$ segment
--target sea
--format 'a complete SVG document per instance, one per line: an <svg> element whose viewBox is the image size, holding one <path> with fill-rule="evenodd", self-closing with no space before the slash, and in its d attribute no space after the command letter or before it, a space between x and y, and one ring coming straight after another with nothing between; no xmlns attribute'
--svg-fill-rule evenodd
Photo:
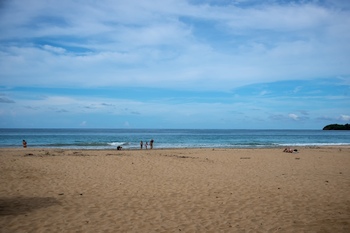
<svg viewBox="0 0 350 233"><path fill-rule="evenodd" d="M28 147L37 148L87 149L116 149L118 145L125 149L139 149L141 140L144 144L152 139L154 140L154 149L179 148L267 148L282 147L305 146L350 146L350 131L342 130L259 130L223 129L41 129L0 129L0 148L13 148L22 147L22 140L27 140Z"/></svg>

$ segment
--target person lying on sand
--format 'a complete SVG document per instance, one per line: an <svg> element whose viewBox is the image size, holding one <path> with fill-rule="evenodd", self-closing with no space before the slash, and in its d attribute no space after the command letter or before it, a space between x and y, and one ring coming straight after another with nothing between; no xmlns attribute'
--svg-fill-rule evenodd
<svg viewBox="0 0 350 233"><path fill-rule="evenodd" d="M293 153L293 152L297 153L298 151L299 150L295 149L294 150L288 147L289 148L285 148L283 152L289 153Z"/></svg>

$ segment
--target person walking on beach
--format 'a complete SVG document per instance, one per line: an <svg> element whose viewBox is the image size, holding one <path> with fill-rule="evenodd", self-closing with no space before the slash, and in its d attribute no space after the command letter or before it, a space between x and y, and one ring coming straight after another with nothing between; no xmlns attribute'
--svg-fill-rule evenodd
<svg viewBox="0 0 350 233"><path fill-rule="evenodd" d="M24 139L22 142L23 147L26 148L27 147L27 143Z"/></svg>
<svg viewBox="0 0 350 233"><path fill-rule="evenodd" d="M153 145L154 141L155 140L151 139L150 144L150 149L153 149Z"/></svg>
<svg viewBox="0 0 350 233"><path fill-rule="evenodd" d="M143 149L143 141L141 141L140 144L140 149Z"/></svg>
<svg viewBox="0 0 350 233"><path fill-rule="evenodd" d="M146 142L145 146L146 150L148 146L148 142Z"/></svg>

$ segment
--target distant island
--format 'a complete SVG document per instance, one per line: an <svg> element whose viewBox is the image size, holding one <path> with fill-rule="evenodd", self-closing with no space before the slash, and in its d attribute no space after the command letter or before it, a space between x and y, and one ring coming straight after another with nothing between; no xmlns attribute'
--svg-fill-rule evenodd
<svg viewBox="0 0 350 233"><path fill-rule="evenodd" d="M350 130L350 124L341 125L339 124L331 124L326 126L322 129L325 130Z"/></svg>

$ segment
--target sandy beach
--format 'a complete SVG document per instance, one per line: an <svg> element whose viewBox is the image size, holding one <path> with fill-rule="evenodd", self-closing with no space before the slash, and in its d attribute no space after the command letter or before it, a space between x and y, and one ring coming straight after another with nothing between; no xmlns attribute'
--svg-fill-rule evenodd
<svg viewBox="0 0 350 233"><path fill-rule="evenodd" d="M322 147L320 148L298 148L298 153L283 153L283 148L265 149L166 149L142 150L79 150L24 148L0 149L0 233L21 232L339 232L350 232L350 147Z"/></svg>

